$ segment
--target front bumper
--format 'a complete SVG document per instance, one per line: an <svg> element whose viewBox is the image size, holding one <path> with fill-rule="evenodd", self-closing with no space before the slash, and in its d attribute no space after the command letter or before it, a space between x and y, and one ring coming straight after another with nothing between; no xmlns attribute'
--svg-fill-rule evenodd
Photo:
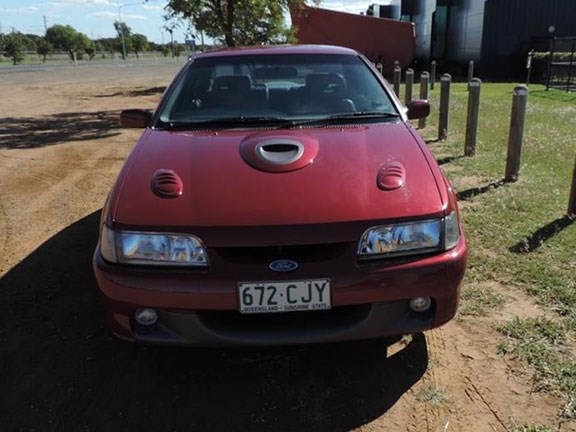
<svg viewBox="0 0 576 432"><path fill-rule="evenodd" d="M207 346L261 346L331 342L397 335L417 332L440 326L453 318L457 309L460 287L466 264L466 245L463 235L456 248L442 254L401 260L380 260L356 264L351 268L338 262L319 265L305 265L288 275L268 273L257 266L243 265L224 273L198 269L185 270L173 269L166 270L114 265L104 261L97 247L94 257L94 270L103 297L110 326L113 333L121 339L146 343ZM295 280L324 277L331 278L332 309L327 311L275 313L269 314L245 315L238 313L237 284L242 281L267 280ZM137 308L156 308L160 319L153 327L143 327L134 322L133 315ZM408 306L410 298L429 295L433 302L432 307L425 313L414 313Z"/></svg>

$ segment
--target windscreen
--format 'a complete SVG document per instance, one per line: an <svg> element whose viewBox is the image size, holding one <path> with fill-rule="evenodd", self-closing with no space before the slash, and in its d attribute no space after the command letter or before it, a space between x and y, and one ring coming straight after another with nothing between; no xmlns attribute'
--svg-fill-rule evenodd
<svg viewBox="0 0 576 432"><path fill-rule="evenodd" d="M213 57L195 60L175 84L167 99L160 109L159 118L161 123L199 122L238 117L282 118L287 120L320 118L332 115L363 112L385 112L398 113L383 87L372 71L359 57L352 55L283 54L279 55L249 55Z"/></svg>

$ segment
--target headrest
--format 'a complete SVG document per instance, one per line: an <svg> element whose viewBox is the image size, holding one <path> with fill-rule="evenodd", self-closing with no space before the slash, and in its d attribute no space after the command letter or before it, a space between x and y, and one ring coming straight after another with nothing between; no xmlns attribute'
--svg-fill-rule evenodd
<svg viewBox="0 0 576 432"><path fill-rule="evenodd" d="M306 87L315 92L321 92L325 94L344 94L346 91L346 83L344 79L340 74L332 73L319 73L317 74L309 74L306 78Z"/></svg>
<svg viewBox="0 0 576 432"><path fill-rule="evenodd" d="M250 75L232 75L228 76L222 76L215 78L212 88L212 91L221 92L238 92L247 91L251 89L252 85L252 81Z"/></svg>

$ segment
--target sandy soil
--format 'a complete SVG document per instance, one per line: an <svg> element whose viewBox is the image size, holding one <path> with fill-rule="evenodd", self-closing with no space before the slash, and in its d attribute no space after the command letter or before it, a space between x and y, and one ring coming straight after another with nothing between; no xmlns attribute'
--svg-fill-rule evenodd
<svg viewBox="0 0 576 432"><path fill-rule="evenodd" d="M0 74L0 431L11 431L379 431L510 431L529 422L547 425L558 431L576 431L575 423L559 423L558 414L563 402L554 396L533 392L529 374L497 354L498 337L493 324L516 315L535 315L542 312L519 291L506 287L509 298L505 308L486 318L460 317L441 329L409 337L388 346L380 341L331 346L252 350L209 350L142 347L114 340L105 328L90 261L96 243L99 211L117 173L140 132L119 129L117 118L121 108L153 107L179 65L150 63L139 67L72 68Z"/></svg>

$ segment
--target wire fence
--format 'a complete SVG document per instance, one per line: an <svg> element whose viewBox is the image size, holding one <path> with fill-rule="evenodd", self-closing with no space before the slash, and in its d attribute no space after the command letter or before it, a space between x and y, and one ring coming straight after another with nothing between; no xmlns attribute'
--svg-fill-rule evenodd
<svg viewBox="0 0 576 432"><path fill-rule="evenodd" d="M546 84L546 88L557 88L566 90L568 92L576 90L576 37L565 37L563 38L553 38L550 43L550 51L548 61L548 70Z"/></svg>

